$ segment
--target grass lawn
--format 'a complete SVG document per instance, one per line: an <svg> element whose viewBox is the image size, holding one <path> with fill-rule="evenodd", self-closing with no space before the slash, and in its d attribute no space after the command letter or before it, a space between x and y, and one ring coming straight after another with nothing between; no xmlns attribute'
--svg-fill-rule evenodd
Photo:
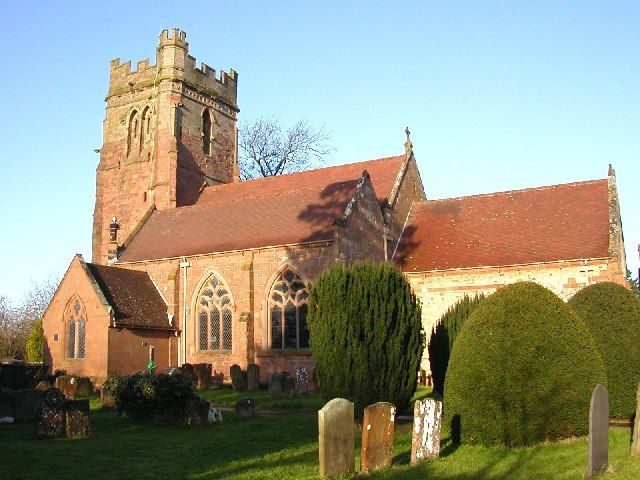
<svg viewBox="0 0 640 480"><path fill-rule="evenodd" d="M0 427L0 479L73 479L77 478L160 479L315 479L318 473L317 420L314 415L261 415L249 420L241 420L232 413L224 414L224 424L198 429L141 425L119 417L113 412L96 409L92 412L93 436L87 439L35 440L32 425L10 425ZM397 426L394 449L394 467L362 478L379 479L414 479L421 478L444 479L582 479L586 468L587 442L585 438L521 449L489 448L470 446L453 447L444 431L442 459L413 468L408 465L411 445L410 424ZM640 478L640 459L629 459L629 429L610 429L610 472L596 478L613 479ZM92 407L97 408L98 402L92 402ZM359 453L359 433L356 446Z"/></svg>

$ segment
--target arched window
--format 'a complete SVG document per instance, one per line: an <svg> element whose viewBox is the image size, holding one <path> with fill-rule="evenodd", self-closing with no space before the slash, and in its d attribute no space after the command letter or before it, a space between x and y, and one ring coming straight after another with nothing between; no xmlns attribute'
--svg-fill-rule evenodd
<svg viewBox="0 0 640 480"><path fill-rule="evenodd" d="M134 145L134 141L138 136L138 122L137 111L133 110L130 114L128 120L127 148L127 155L131 152Z"/></svg>
<svg viewBox="0 0 640 480"><path fill-rule="evenodd" d="M203 147L203 151L205 155L211 155L212 125L211 116L209 110L205 109L202 114L202 129Z"/></svg>
<svg viewBox="0 0 640 480"><path fill-rule="evenodd" d="M269 298L270 326L271 349L288 349L309 348L309 333L307 325L307 319L309 292L302 279L290 269L286 269L274 282Z"/></svg>
<svg viewBox="0 0 640 480"><path fill-rule="evenodd" d="M215 350L232 350L232 305L231 296L228 288L214 273L203 285L198 296L196 307L196 316L198 328L198 347L200 351Z"/></svg>
<svg viewBox="0 0 640 480"><path fill-rule="evenodd" d="M64 314L64 318L67 334L66 350L67 358L84 358L85 356L86 317L85 310L80 300L75 296L68 304Z"/></svg>
<svg viewBox="0 0 640 480"><path fill-rule="evenodd" d="M141 117L141 122L140 145L140 150L142 150L144 146L148 144L150 140L151 134L151 112L149 107L146 107L143 111Z"/></svg>

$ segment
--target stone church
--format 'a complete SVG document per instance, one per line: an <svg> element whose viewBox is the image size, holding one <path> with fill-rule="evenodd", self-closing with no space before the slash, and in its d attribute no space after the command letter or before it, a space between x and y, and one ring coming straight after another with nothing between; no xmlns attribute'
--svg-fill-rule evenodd
<svg viewBox="0 0 640 480"><path fill-rule="evenodd" d="M313 366L306 321L310 282L334 262L389 261L404 272L422 303L424 329L428 333L441 314L465 294L488 293L517 280L535 280L566 299L587 284L602 281L624 282L626 268L615 174L610 167L606 179L441 200L427 199L409 137L401 155L249 181L239 182L237 158L237 72L217 72L206 64L197 67L183 32L175 29L160 34L155 66L143 59L134 70L129 62L112 61L96 187L91 264L76 254L44 315L45 362L53 367L100 380L113 373L126 374L145 369L151 347L158 368L185 363L208 363L228 376L230 365L260 364L263 381L272 372Z"/></svg>

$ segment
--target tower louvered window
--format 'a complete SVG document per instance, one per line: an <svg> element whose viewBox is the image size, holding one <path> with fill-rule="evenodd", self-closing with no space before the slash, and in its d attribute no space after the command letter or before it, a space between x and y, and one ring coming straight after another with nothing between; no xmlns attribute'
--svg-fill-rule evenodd
<svg viewBox="0 0 640 480"><path fill-rule="evenodd" d="M203 286L198 297L197 304L198 340L198 346L200 351L215 350L232 350L232 307L231 296L228 288L216 275L212 275Z"/></svg>
<svg viewBox="0 0 640 480"><path fill-rule="evenodd" d="M67 357L80 359L85 357L86 318L85 310L81 302L78 298L73 298L69 303L65 311L64 317L67 331Z"/></svg>
<svg viewBox="0 0 640 480"><path fill-rule="evenodd" d="M206 155L211 155L212 150L211 146L212 134L212 123L210 114L208 110L204 110L202 116L202 127L203 149L203 153Z"/></svg>
<svg viewBox="0 0 640 480"><path fill-rule="evenodd" d="M307 325L307 319L309 292L301 278L291 270L287 268L274 283L269 298L271 349L292 349L309 348L309 333Z"/></svg>

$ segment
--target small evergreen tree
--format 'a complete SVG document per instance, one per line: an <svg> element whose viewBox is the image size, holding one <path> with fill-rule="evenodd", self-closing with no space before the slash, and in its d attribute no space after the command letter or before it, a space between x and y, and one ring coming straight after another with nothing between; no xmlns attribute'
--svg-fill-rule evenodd
<svg viewBox="0 0 640 480"><path fill-rule="evenodd" d="M308 318L311 348L321 391L325 399L343 397L355 403L356 415L360 416L366 406L379 401L391 402L401 411L407 408L415 390L417 375L424 347L424 335L422 330L420 306L403 274L389 264L376 265L368 262L347 267L336 265L322 274L311 290Z"/></svg>
<svg viewBox="0 0 640 480"><path fill-rule="evenodd" d="M445 378L451 352L455 339L464 323L485 296L483 295L477 295L472 298L466 295L454 305L450 307L447 311L438 321L432 331L428 345L429 359L434 390L442 395L444 391Z"/></svg>
<svg viewBox="0 0 640 480"><path fill-rule="evenodd" d="M27 360L30 362L43 362L43 355L44 337L42 323L42 319L37 319L34 323L30 332L26 346Z"/></svg>

